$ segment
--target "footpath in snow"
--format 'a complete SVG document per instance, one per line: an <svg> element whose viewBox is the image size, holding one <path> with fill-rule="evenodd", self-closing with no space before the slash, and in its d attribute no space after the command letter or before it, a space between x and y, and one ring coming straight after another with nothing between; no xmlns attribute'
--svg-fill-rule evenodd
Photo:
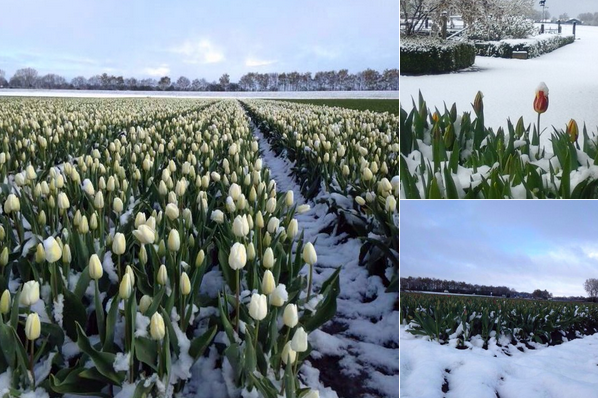
<svg viewBox="0 0 598 398"><path fill-rule="evenodd" d="M322 384L335 388L336 392L320 390L320 397L372 397L399 398L399 392L399 311L394 308L398 300L398 293L388 294L379 277L369 275L366 268L357 264L361 242L357 239L349 239L343 234L336 236L321 231L334 220L335 215L327 214L327 205L317 201L330 194L321 193L313 202L309 211L297 216L300 230L303 229L307 240L314 242L319 261L314 268L314 284L319 287L339 266L343 267L340 273L341 292L337 301L337 315L321 329L311 333L309 338L314 350L302 369L303 376L309 379L319 378ZM305 203L298 185L291 175L292 164L286 159L276 156L262 132L253 126L262 154L264 165L270 168L272 177L276 180L278 191L292 190L297 203Z"/></svg>
<svg viewBox="0 0 598 398"><path fill-rule="evenodd" d="M589 131L598 131L598 113L595 108L598 95L598 53L596 49L598 45L598 27L588 26L577 26L576 42L539 57L526 60L495 58L477 56L474 67L456 73L437 75L411 76L400 76L400 98L403 108L408 111L412 108L411 98L417 100L420 89L431 111L436 107L443 112L445 102L449 109L455 102L459 112L473 112L471 105L478 90L484 93L485 125L496 129L501 126L505 128L509 117L514 125L522 115L526 124L536 123L537 116L532 107L536 88L541 81L545 82L549 89L549 106L547 112L542 115L542 126L548 127L542 137L543 145L548 145L552 126L562 130L572 117L582 126L585 121ZM570 35L572 27L564 24L563 32Z"/></svg>
<svg viewBox="0 0 598 398"><path fill-rule="evenodd" d="M416 337L407 331L405 326L400 326L400 364L401 398L553 398L573 397L578 398L598 398L598 334L576 339L557 346L545 347L537 346L536 350L528 350L524 352L514 349L505 354L501 348L491 345L488 350L477 347L471 349L459 350L448 345L442 345L424 338Z"/></svg>

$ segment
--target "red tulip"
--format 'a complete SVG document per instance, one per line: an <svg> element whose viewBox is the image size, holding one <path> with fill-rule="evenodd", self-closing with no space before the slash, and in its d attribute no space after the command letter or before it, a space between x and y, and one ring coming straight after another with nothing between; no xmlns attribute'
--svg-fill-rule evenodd
<svg viewBox="0 0 598 398"><path fill-rule="evenodd" d="M536 88L536 93L533 105L535 111L539 114L546 112L549 102L548 95L549 91L547 87L544 82L539 84L537 90Z"/></svg>

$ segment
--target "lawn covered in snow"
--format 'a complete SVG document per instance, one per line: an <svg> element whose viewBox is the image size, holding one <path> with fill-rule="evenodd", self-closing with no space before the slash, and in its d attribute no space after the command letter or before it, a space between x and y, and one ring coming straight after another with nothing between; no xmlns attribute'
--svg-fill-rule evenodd
<svg viewBox="0 0 598 398"><path fill-rule="evenodd" d="M506 351L496 345L490 345L488 351L476 346L462 351L448 345L441 345L426 338L417 338L408 331L406 326L400 326L400 397L405 398L522 398L559 398L566 397L587 398L598 397L598 333L555 346L549 347L534 344L535 350L525 349L523 353L516 348Z"/></svg>
<svg viewBox="0 0 598 398"><path fill-rule="evenodd" d="M471 105L477 92L481 90L484 95L485 125L496 130L499 126L506 127L508 117L515 123L523 115L526 124L535 123L537 115L532 106L537 85L543 80L549 88L549 106L547 112L542 115L542 125L563 129L572 117L582 126L585 121L589 131L595 132L598 127L598 114L596 104L598 89L598 27L577 26L577 40L571 44L537 58L525 60L484 57L477 56L473 67L459 72L441 75L401 76L400 97L404 110L411 110L411 98L416 99L420 90L428 105L433 110L436 106L440 111L456 102L458 111L472 111ZM541 136L544 145L549 144L550 133ZM562 30L566 34L571 33L572 26L564 25Z"/></svg>

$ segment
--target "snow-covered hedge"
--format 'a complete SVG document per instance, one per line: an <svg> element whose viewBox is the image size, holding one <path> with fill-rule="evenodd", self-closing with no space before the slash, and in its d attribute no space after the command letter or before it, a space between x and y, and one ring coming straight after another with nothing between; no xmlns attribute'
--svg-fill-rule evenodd
<svg viewBox="0 0 598 398"><path fill-rule="evenodd" d="M401 40L400 59L400 68L401 74L427 74L444 73L466 68L472 65L475 61L476 50L473 44L465 42L442 41L438 39L427 38L423 39L406 38L402 36Z"/></svg>
<svg viewBox="0 0 598 398"><path fill-rule="evenodd" d="M477 55L507 58L512 58L513 51L527 51L529 58L537 57L543 54L551 52L563 46L574 42L575 38L571 35L542 34L533 38L527 39L512 39L489 42L476 42L475 45Z"/></svg>

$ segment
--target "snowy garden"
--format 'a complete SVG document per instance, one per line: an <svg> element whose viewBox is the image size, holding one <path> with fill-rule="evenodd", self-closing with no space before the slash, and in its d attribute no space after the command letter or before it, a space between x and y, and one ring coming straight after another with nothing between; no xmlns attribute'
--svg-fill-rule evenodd
<svg viewBox="0 0 598 398"><path fill-rule="evenodd" d="M2 98L0 104L2 147L0 151L0 346L0 396L43 397L55 396L180 397L398 397L399 345L398 278L399 118L391 114L265 100L136 98Z"/></svg>

